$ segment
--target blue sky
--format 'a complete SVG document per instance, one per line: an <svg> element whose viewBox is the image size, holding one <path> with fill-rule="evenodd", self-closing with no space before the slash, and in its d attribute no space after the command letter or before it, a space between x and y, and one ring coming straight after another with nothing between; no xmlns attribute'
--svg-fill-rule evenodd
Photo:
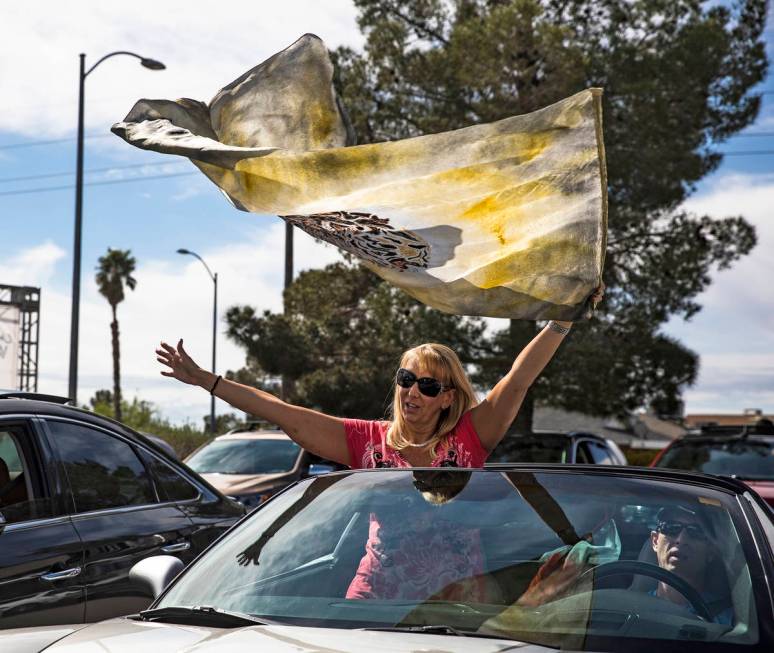
<svg viewBox="0 0 774 653"><path fill-rule="evenodd" d="M276 217L240 213L186 160L140 151L109 134L109 125L122 119L136 99L188 97L208 101L218 89L306 32L318 33L330 47L362 44L352 4L344 0L287 0L281 3L230 2L229 12L216 15L195 3L167 2L142 15L131 15L123 3L91 0L72 4L64 16L60 5L45 0L25 8L5 4L0 12L4 33L0 43L0 95L5 109L0 116L0 283L34 285L43 288L39 391L66 394L72 265L74 190L40 190L74 183L78 52L86 52L88 67L109 51L130 50L165 62L167 70L153 73L129 57L115 57L101 64L86 80L86 170L105 169L85 176L79 398L83 403L96 389L112 387L108 304L97 293L92 276L98 258L108 247L130 249L138 260L137 287L119 307L124 393L155 402L162 414L176 422L199 419L209 411L207 393L160 377L153 353L157 340L184 337L190 352L205 366L210 361L212 284L198 261L174 253L180 247L198 252L220 276L220 313L237 302L277 311L281 305L284 224ZM700 299L705 309L690 322L674 319L664 329L702 355L700 381L685 393L687 412L737 412L751 407L774 413L774 291L768 286L774 278L774 228L770 207L774 205L774 156L728 156L718 171L703 181L687 208L719 217L741 213L758 227L760 242L755 251L731 270L713 274L714 285ZM338 258L336 250L296 232L296 269L321 266ZM721 147L725 152L774 149L774 138L737 136ZM217 367L235 369L243 364L244 353L220 335ZM748 132L774 132L774 96L765 94L763 112ZM18 178L57 173L67 175L25 180ZM59 140L63 142L28 146L31 141ZM774 80L760 86L774 92Z"/></svg>

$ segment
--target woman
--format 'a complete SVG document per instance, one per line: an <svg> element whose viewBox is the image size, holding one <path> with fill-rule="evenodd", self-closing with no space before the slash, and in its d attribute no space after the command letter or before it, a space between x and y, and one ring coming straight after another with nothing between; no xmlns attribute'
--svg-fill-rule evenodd
<svg viewBox="0 0 774 653"><path fill-rule="evenodd" d="M236 408L275 423L302 447L320 456L356 468L379 467L482 467L515 418L529 388L551 359L573 323L550 321L517 357L509 371L480 404L455 352L440 344L424 344L406 351L401 358L392 407L392 422L343 419L289 404L263 391L228 380L199 368L184 350L182 339L175 348L163 342L157 352L159 362L171 368L160 373L204 388ZM352 599L383 598L465 600L492 597L492 585L483 571L483 560L477 531L465 530L444 534L441 522L424 520L421 515L371 515L365 553L345 597ZM603 285L591 297L594 305L603 298ZM434 502L439 503L454 499L452 494ZM417 488L425 496L429 488Z"/></svg>
<svg viewBox="0 0 774 653"><path fill-rule="evenodd" d="M170 369L160 374L204 388L236 408L276 424L302 447L320 456L355 468L374 467L426 467L443 466L480 467L500 441L515 418L529 388L550 360L572 326L572 322L550 321L519 354L508 372L481 402L477 402L474 391L456 354L443 344L425 344L406 351L401 358L392 408L393 422L344 419L287 403L266 392L228 380L200 368L186 352L181 338L176 348L163 342L156 352L158 361ZM601 286L591 298L594 305L602 299L605 286Z"/></svg>

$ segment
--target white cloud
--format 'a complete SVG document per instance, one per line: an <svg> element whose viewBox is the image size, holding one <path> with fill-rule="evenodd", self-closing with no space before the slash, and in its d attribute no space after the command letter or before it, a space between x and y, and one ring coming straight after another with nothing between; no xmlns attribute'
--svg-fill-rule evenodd
<svg viewBox="0 0 774 653"><path fill-rule="evenodd" d="M51 280L57 265L66 255L65 251L51 241L47 241L42 244L20 252L15 256L0 263L0 279L4 284L13 285L44 286Z"/></svg>
<svg viewBox="0 0 774 653"><path fill-rule="evenodd" d="M34 139L74 132L77 119L78 53L85 52L87 69L109 52L126 49L166 63L165 71L148 71L131 57L117 56L101 64L86 79L86 132L103 131L126 114L136 100L142 97L163 98L189 97L208 101L220 88L309 31L318 34L331 49L342 44L357 46L363 41L355 22L356 12L351 0L261 2L236 0L216 6L173 0L154 4L151 12L111 0L82 0L64 5L52 0L42 0L31 4L7 3L3 4L3 38L0 42L0 94L4 99L4 110L0 115L0 130L14 131ZM110 147L113 139L104 139L99 145Z"/></svg>
<svg viewBox="0 0 774 653"><path fill-rule="evenodd" d="M194 421L201 425L201 417L209 412L209 396L203 391L160 376L160 367L153 352L161 339L174 344L183 336L188 351L201 366L209 369L211 361L213 285L201 263L193 258L180 256L172 260L141 262L135 274L138 283L135 291L127 291L125 301L118 305L120 336L122 387L126 397L137 396L155 403L163 415L177 422ZM284 250L284 223L277 222L269 228L249 231L243 241L232 245L197 252L218 275L218 316L217 367L220 372L244 365L244 351L226 339L223 318L226 309L235 304L248 304L260 310L280 311L284 268L276 253ZM82 288L79 348L79 401L84 404L98 388L112 388L112 360L110 332L111 313L107 302L98 292L92 276L86 276ZM43 282L39 368L39 391L66 395L68 383L70 316L70 298L68 294L47 290ZM341 258L335 248L317 243L296 229L294 241L296 261L313 261L320 267ZM34 259L43 246L20 254L19 260ZM218 412L232 411L227 405L218 402ZM46 278L66 271L52 268Z"/></svg>
<svg viewBox="0 0 774 653"><path fill-rule="evenodd" d="M774 292L768 292L764 281L774 278L774 259L769 255L774 249L774 222L771 218L771 208L774 204L774 177L770 175L731 175L720 177L710 191L688 201L685 207L697 213L710 215L714 217L743 216L756 228L758 242L751 254L734 263L731 269L717 272L713 276L713 283L701 298L705 313L710 311L719 319L745 315L745 330L760 328L770 331L774 330Z"/></svg>
<svg viewBox="0 0 774 653"><path fill-rule="evenodd" d="M771 281L774 277L774 222L771 218L771 208L774 204L774 174L748 175L716 175L707 190L686 202L686 208L697 213L720 217L742 215L757 228L758 243L752 253L735 263L730 269L713 273L713 284L697 299L704 309L689 322L675 319L665 329L702 356L697 384L685 393L686 412L739 412L745 408L753 407L774 413L774 325L774 293L771 288Z"/></svg>

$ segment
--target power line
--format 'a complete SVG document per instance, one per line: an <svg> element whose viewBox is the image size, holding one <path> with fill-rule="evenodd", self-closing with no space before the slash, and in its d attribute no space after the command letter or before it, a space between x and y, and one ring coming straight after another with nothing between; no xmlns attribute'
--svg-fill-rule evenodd
<svg viewBox="0 0 774 653"><path fill-rule="evenodd" d="M32 147L46 145L57 144L76 140L76 137L65 138L15 143L6 145L0 145L0 150ZM83 137L89 139L98 138L106 138L112 136L112 134L94 134L90 135L86 135ZM743 136L774 135L774 132L766 133L762 132L753 134L738 134L735 136ZM765 90L758 93L761 95L774 95L774 90ZM92 99L91 104L95 103Z"/></svg>
<svg viewBox="0 0 774 653"><path fill-rule="evenodd" d="M146 163L132 164L121 166L114 166L99 168L94 168L83 171L86 174L101 172L105 172L113 170L119 170L152 166L169 165L180 165L176 162L160 162L158 163ZM5 183L19 181L26 181L63 176L74 175L75 171L71 170L65 172L49 173L17 177L0 178L0 183Z"/></svg>
<svg viewBox="0 0 774 653"><path fill-rule="evenodd" d="M57 144L66 142L75 141L77 137L68 137L66 138L23 142L4 145L0 145L0 150L15 149L46 145ZM90 139L111 137L114 134L93 134L84 136L84 138Z"/></svg>
<svg viewBox="0 0 774 653"><path fill-rule="evenodd" d="M84 186L96 186L125 183L176 177L194 175L198 175L198 172L187 172L185 173L177 173L161 175L149 176L126 179L84 183ZM27 194L43 192L66 190L75 188L75 185L66 185L68 186L47 187L31 189L8 191L0 192L0 196Z"/></svg>
<svg viewBox="0 0 774 653"><path fill-rule="evenodd" d="M199 174L195 172L186 172L157 175L151 175L126 179L101 181L97 182L85 182L83 186L98 186L177 177ZM76 185L47 187L0 192L0 196L18 195L74 189ZM723 152L719 153L728 156L774 155L774 150L753 150L751 151ZM4 182L36 179L73 174L69 173L56 173L14 178L0 179L0 183ZM126 166L92 169L85 172L96 172L110 170L142 167L150 165L169 165L167 164L149 164L134 164Z"/></svg>

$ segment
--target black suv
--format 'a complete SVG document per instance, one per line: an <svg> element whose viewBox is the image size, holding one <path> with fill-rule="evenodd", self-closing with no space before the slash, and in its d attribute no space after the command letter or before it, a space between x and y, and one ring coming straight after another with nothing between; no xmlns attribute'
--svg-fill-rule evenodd
<svg viewBox="0 0 774 653"><path fill-rule="evenodd" d="M146 437L114 421L64 404L68 399L26 393L0 392L0 628L90 622L137 611L148 606L153 596L128 581L129 568L144 557L165 553L175 555L187 564L245 513L242 506L221 493Z"/></svg>
<svg viewBox="0 0 774 653"><path fill-rule="evenodd" d="M709 425L675 440L659 453L652 463L652 467L692 470L710 474L729 476L742 480L774 508L774 424L765 419L754 425L724 426Z"/></svg>

